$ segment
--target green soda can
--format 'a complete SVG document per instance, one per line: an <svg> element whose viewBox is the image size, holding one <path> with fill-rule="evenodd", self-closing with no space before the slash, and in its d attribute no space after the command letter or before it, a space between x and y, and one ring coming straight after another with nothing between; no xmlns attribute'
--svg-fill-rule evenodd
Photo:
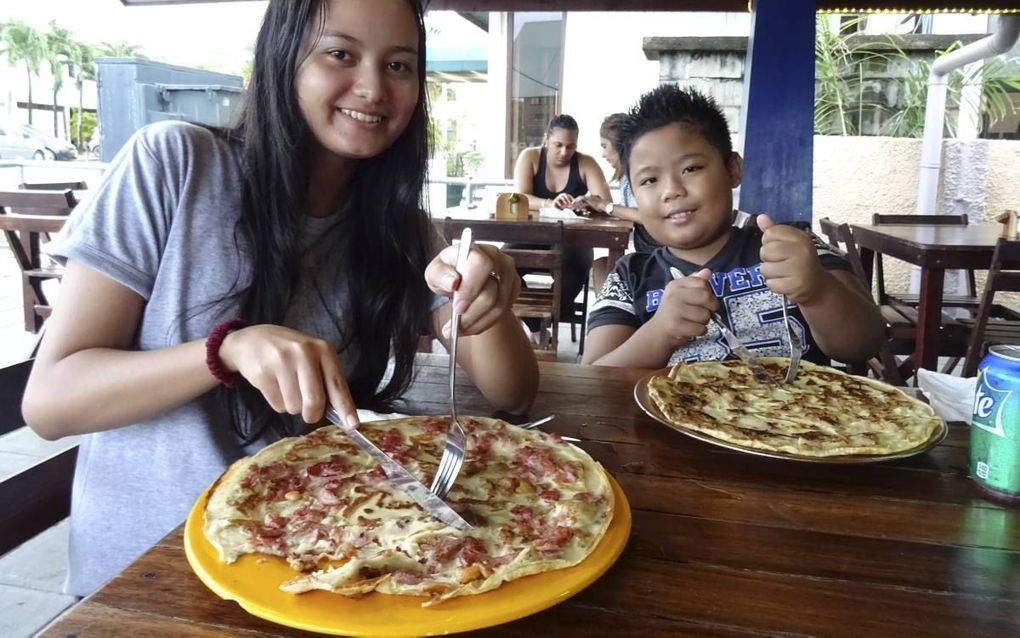
<svg viewBox="0 0 1020 638"><path fill-rule="evenodd" d="M993 499L1020 506L1020 347L1003 345L990 346L988 353L979 365L970 436L970 474L980 489Z"/></svg>

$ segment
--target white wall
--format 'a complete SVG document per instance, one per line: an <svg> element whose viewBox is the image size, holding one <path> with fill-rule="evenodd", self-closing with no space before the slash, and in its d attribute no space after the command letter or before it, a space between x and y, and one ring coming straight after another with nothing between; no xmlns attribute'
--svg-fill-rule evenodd
<svg viewBox="0 0 1020 638"><path fill-rule="evenodd" d="M607 175L612 173L607 163L601 160L598 131L602 121L608 114L628 110L640 95L659 84L659 61L647 59L643 50L644 37L711 36L749 36L750 18L748 13L634 12L567 12L562 97L563 111L577 119L580 129L579 150L598 158Z"/></svg>

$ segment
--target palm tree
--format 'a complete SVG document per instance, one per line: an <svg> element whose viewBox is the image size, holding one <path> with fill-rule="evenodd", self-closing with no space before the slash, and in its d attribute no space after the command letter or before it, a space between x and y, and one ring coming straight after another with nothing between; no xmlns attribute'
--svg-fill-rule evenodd
<svg viewBox="0 0 1020 638"><path fill-rule="evenodd" d="M145 58L140 46L124 41L117 43L110 43L104 42L99 44L96 48L96 57L128 57Z"/></svg>
<svg viewBox="0 0 1020 638"><path fill-rule="evenodd" d="M33 120L33 103L32 80L33 76L37 76L42 63L46 56L46 39L43 33L35 29L23 21L19 20L13 20L0 27L0 52L6 55L9 66L17 66L21 61L25 64L28 82L28 115L29 125Z"/></svg>
<svg viewBox="0 0 1020 638"><path fill-rule="evenodd" d="M71 51L74 47L74 38L72 32L67 29L58 26L54 20L49 22L49 31L45 33L46 43L46 59L48 63L53 81L53 130L54 136L63 137L60 133L58 120L59 108L59 93L63 86L65 70L64 65L70 65Z"/></svg>
<svg viewBox="0 0 1020 638"><path fill-rule="evenodd" d="M95 50L92 45L82 42L74 42L69 51L68 63L70 74L74 81L78 94L78 117L76 121L75 136L76 145L81 149L85 148L83 137L82 124L83 120L84 86L85 82L96 79L94 62Z"/></svg>

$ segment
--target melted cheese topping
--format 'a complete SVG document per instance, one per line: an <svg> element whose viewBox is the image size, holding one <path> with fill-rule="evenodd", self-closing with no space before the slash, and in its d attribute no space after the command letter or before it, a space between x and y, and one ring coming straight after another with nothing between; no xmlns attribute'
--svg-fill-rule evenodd
<svg viewBox="0 0 1020 638"><path fill-rule="evenodd" d="M408 496L394 488L373 460L335 427L324 427L306 436L284 439L233 465L214 486L206 507L204 532L225 562L233 562L241 554L258 552L284 557L299 574L281 587L293 593L322 589L355 596L374 590L389 593L433 596L427 605L455 596L479 593L521 576L576 565L594 549L611 521L614 497L602 467L584 452L553 435L521 429L496 419L462 419L468 437L463 468L446 501L475 527L461 532L432 518ZM360 430L426 485L430 484L441 456L448 422L447 417L412 417L364 424Z"/></svg>

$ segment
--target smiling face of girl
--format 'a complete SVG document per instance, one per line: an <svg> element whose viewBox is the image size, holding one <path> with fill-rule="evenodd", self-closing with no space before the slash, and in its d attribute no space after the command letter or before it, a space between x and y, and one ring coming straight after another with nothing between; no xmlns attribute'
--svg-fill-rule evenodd
<svg viewBox="0 0 1020 638"><path fill-rule="evenodd" d="M353 160L373 157L383 152L401 135L411 119L419 99L421 78L418 73L418 58L421 52L415 15L406 0L329 0L325 5L322 32L311 28L306 45L307 55L299 65L295 85L299 107L313 137L313 153Z"/></svg>

